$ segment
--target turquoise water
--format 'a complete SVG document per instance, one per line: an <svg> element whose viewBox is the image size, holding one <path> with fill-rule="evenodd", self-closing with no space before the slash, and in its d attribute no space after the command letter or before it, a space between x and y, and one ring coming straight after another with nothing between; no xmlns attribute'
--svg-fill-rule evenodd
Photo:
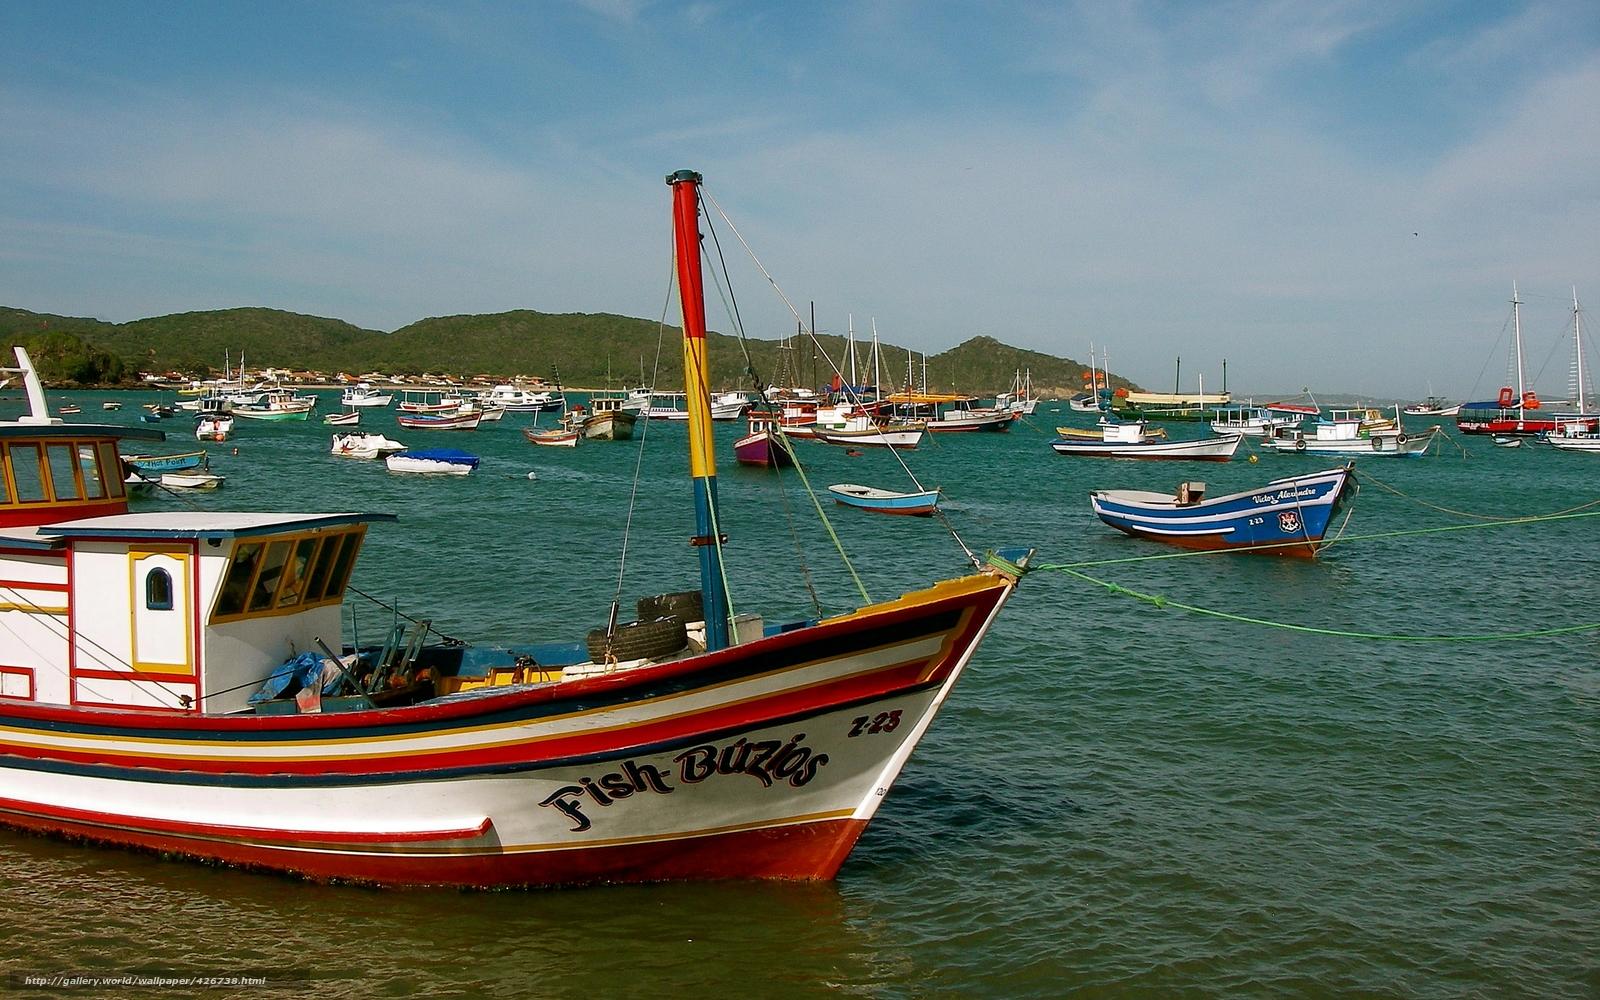
<svg viewBox="0 0 1600 1000"><path fill-rule="evenodd" d="M1280 630L1154 607L1054 572L1028 576L836 883L693 884L508 893L394 892L332 887L0 832L3 971L313 970L320 996L1183 996L1300 995L1591 997L1600 989L1600 772L1595 755L1600 686L1595 633L1496 643L1370 641ZM139 500L136 509L368 510L402 515L372 529L354 585L475 643L577 638L606 619L639 451L628 443L538 449L522 440L519 416L471 433L399 431L388 411L364 425L416 446L465 447L485 460L466 480L391 476L378 464L331 458L323 426L241 422L237 441L209 448L228 485L216 495ZM1314 561L1208 556L1102 565L1084 571L1134 589L1237 614L1337 630L1447 636L1538 630L1600 620L1594 600L1596 520L1579 520L1347 542ZM1105 529L1087 508L1091 488L1170 488L1200 478L1217 494L1329 463L1267 454L1257 463L1126 463L1056 457L1046 446L1055 413L1003 435L944 437L905 456L924 484L945 488L950 521L973 548L1026 543L1048 564L1116 560L1170 551ZM1600 499L1600 458L1470 440L1422 461L1368 459L1347 536L1469 524L1423 504L1497 517L1559 511ZM734 425L719 427L730 581L736 607L780 620L815 614L802 568L829 612L860 602L795 478L729 466ZM684 588L695 581L682 426L651 426L622 598ZM825 508L875 600L963 571L961 552L938 522ZM906 481L890 455L805 446L812 486L847 480L892 488ZM361 601L355 625L377 632L387 615ZM106 394L72 393L91 421Z"/></svg>

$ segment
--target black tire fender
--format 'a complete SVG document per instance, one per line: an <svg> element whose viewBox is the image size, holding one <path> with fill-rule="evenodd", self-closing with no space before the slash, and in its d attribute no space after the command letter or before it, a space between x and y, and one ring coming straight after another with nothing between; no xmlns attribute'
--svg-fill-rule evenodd
<svg viewBox="0 0 1600 1000"><path fill-rule="evenodd" d="M642 620L675 617L686 622L699 621L704 620L703 599L701 591L696 590L662 594L640 598L637 603L638 617Z"/></svg>
<svg viewBox="0 0 1600 1000"><path fill-rule="evenodd" d="M668 617L624 623L616 627L616 631L608 637L605 628L593 629L587 636L587 650L593 662L600 663L612 658L619 661L656 657L674 653L684 648L688 642L684 624L681 618Z"/></svg>

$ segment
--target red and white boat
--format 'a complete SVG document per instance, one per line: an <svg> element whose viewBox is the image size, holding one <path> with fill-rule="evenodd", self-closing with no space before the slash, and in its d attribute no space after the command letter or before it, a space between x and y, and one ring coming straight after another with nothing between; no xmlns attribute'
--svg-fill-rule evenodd
<svg viewBox="0 0 1600 1000"><path fill-rule="evenodd" d="M581 429L575 428L561 428L543 429L530 427L522 429L524 436L530 443L546 446L569 447L576 447L581 436Z"/></svg>
<svg viewBox="0 0 1600 1000"><path fill-rule="evenodd" d="M689 639L679 616L643 620L557 647L430 645L425 622L357 651L341 645L341 603L369 525L389 515L358 513L129 512L117 470L117 441L161 436L151 428L63 424L48 416L36 374L19 348L32 416L0 426L0 445L17 486L0 504L0 635L0 823L50 834L308 876L386 885L519 886L723 877L832 878L878 809L1026 567L1027 552L1000 553L968 575L820 621L767 630L748 615L731 618L723 583L706 370L698 227L699 176L686 171L671 176L690 385L689 463L694 486L704 625ZM285 650L319 651L314 652L284 664Z"/></svg>

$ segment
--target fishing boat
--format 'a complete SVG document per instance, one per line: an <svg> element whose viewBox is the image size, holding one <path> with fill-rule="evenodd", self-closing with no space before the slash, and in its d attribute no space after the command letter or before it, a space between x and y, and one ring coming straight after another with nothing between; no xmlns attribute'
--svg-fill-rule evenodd
<svg viewBox="0 0 1600 1000"><path fill-rule="evenodd" d="M1091 428L1085 428L1066 426L1057 426L1055 430L1059 437L1092 440L1103 440L1104 434L1103 427L1116 422L1102 418L1098 425ZM1143 430L1143 436L1148 439L1167 439L1167 429L1163 427L1153 427L1146 425Z"/></svg>
<svg viewBox="0 0 1600 1000"><path fill-rule="evenodd" d="M1144 422L1106 424L1101 427L1098 437L1061 437L1049 443L1057 454L1084 457L1153 460L1192 460L1222 462L1230 460L1244 437L1236 434L1192 440L1170 440L1148 434Z"/></svg>
<svg viewBox="0 0 1600 1000"><path fill-rule="evenodd" d="M760 467L793 466L793 458L778 428L778 416L768 411L752 411L748 417L748 433L736 440L733 447L736 460L739 464Z"/></svg>
<svg viewBox="0 0 1600 1000"><path fill-rule="evenodd" d="M102 404L102 410L107 411L118 411L122 409L123 403L119 401L104 401ZM1 382L0 386L4 386Z"/></svg>
<svg viewBox="0 0 1600 1000"><path fill-rule="evenodd" d="M1218 434L1240 434L1250 437L1265 437L1278 427L1297 423L1300 418L1271 411L1264 407L1250 406L1234 406L1212 410L1211 429Z"/></svg>
<svg viewBox="0 0 1600 1000"><path fill-rule="evenodd" d="M650 395L650 404L644 411L644 415L650 419L674 421L685 421L689 420L688 394L679 392L657 392ZM710 420L722 422L736 420L741 417L750 406L749 398L739 392L725 392L713 398L710 404Z"/></svg>
<svg viewBox="0 0 1600 1000"><path fill-rule="evenodd" d="M390 454L406 451L406 446L379 433L348 432L333 435L330 453L336 456L367 460L383 458Z"/></svg>
<svg viewBox="0 0 1600 1000"><path fill-rule="evenodd" d="M482 412L474 410L464 413L457 412L439 413L403 412L397 414L397 422L400 427L411 429L440 430L475 430L482 420Z"/></svg>
<svg viewBox="0 0 1600 1000"><path fill-rule="evenodd" d="M259 400L234 404L232 412L239 418L278 422L307 420L316 403L315 396L299 396L289 390L281 388L273 388L259 394Z"/></svg>
<svg viewBox="0 0 1600 1000"><path fill-rule="evenodd" d="M882 400L893 407L899 423L915 421L930 433L993 431L1006 431L1019 414L1011 408L973 406L977 398L965 395L918 392L903 392L886 395Z"/></svg>
<svg viewBox="0 0 1600 1000"><path fill-rule="evenodd" d="M881 425L871 424L857 428L839 429L826 428L820 425L811 428L810 438L821 443L849 448L866 447L880 447L907 450L915 449L921 441L925 432L921 424L887 423ZM789 436L789 429L785 428L784 433Z"/></svg>
<svg viewBox="0 0 1600 1000"><path fill-rule="evenodd" d="M627 397L621 393L597 393L591 395L589 415L582 425L584 437L589 440L619 441L632 439L638 414L626 409Z"/></svg>
<svg viewBox="0 0 1600 1000"><path fill-rule="evenodd" d="M1105 523L1127 534L1196 550L1236 549L1270 555L1315 557L1338 509L1355 490L1352 463L1343 467L1317 473L1274 480L1263 487L1213 498L1206 497L1204 483L1183 482L1174 494L1132 490L1098 490L1090 493L1092 511Z"/></svg>
<svg viewBox="0 0 1600 1000"><path fill-rule="evenodd" d="M358 409L352 409L344 412L333 414L328 414L323 417L323 424L333 426L352 426L359 425L362 412Z"/></svg>
<svg viewBox="0 0 1600 1000"><path fill-rule="evenodd" d="M521 412L536 413L548 410L559 410L565 407L565 399L559 392L539 391L524 388L511 384L499 384L492 387L482 398L484 402L511 412Z"/></svg>
<svg viewBox="0 0 1600 1000"><path fill-rule="evenodd" d="M403 389L397 409L404 414L457 414L461 411L463 399L458 395L438 389Z"/></svg>
<svg viewBox="0 0 1600 1000"><path fill-rule="evenodd" d="M235 421L231 413L205 413L196 418L195 427L195 436L197 440L204 441L221 442L231 439L235 426Z"/></svg>
<svg viewBox="0 0 1600 1000"><path fill-rule="evenodd" d="M480 466L480 459L475 455L456 449L414 449L387 454L384 458L387 469L391 472L440 475L466 476Z"/></svg>
<svg viewBox="0 0 1600 1000"><path fill-rule="evenodd" d="M121 460L124 465L146 477L158 477L161 473L189 470L208 466L208 455L205 450L194 451L161 455L122 455Z"/></svg>
<svg viewBox="0 0 1600 1000"><path fill-rule="evenodd" d="M165 489L178 490L212 491L220 488L225 483L225 476L208 472L169 472L160 475L159 484Z"/></svg>
<svg viewBox="0 0 1600 1000"><path fill-rule="evenodd" d="M939 489L911 492L896 492L850 483L828 485L828 493L840 504L878 513L918 516L930 516L935 512L940 494Z"/></svg>
<svg viewBox="0 0 1600 1000"><path fill-rule="evenodd" d="M1402 414L1413 416L1438 416L1451 415L1447 411L1460 408L1437 396L1430 395L1423 401L1402 407Z"/></svg>
<svg viewBox="0 0 1600 1000"><path fill-rule="evenodd" d="M347 408L385 408L391 405L393 398L393 392L386 392L376 388L370 382L362 381L343 390L340 399L341 405Z"/></svg>
<svg viewBox="0 0 1600 1000"><path fill-rule="evenodd" d="M1441 431L1439 425L1432 425L1419 432L1408 433L1398 425L1398 419L1374 422L1370 419L1372 411L1364 409L1333 409L1330 417L1304 422L1296 427L1279 427L1259 444L1264 450L1283 453L1342 456L1417 457L1423 455Z"/></svg>
<svg viewBox="0 0 1600 1000"><path fill-rule="evenodd" d="M563 447L576 447L581 437L581 430L573 428L562 428L542 429L534 427L523 428L523 435L530 442L537 445Z"/></svg>
<svg viewBox="0 0 1600 1000"><path fill-rule="evenodd" d="M1223 363L1224 387L1220 393L1205 394L1202 375L1197 393L1187 393L1180 390L1181 378L1181 357L1177 361L1173 393L1146 392L1120 388L1111 394L1110 409L1115 416L1125 421L1153 420L1168 421L1209 421L1211 411L1231 405L1231 395L1226 389L1226 362Z"/></svg>
<svg viewBox="0 0 1600 1000"><path fill-rule="evenodd" d="M1493 435L1491 440L1494 446L1504 448L1512 448L1521 447L1523 443L1523 438L1510 435Z"/></svg>
<svg viewBox="0 0 1600 1000"><path fill-rule="evenodd" d="M81 407L73 404L64 404L57 408L58 413L62 415L76 415L81 414Z"/></svg>
<svg viewBox="0 0 1600 1000"><path fill-rule="evenodd" d="M24 636L0 669L0 822L38 832L322 879L392 886L508 887L703 878L831 879L874 817L1026 568L1030 552L1002 549L965 575L845 613L767 628L757 615L731 615L724 577L707 395L696 174L674 174L675 233L693 414L688 442L704 625L690 641L679 602L647 598L650 617L600 630L587 641L535 646L431 642L429 621L403 622L363 647L343 646L341 606L369 526L390 516L364 513L128 513L119 483L103 475L118 439L142 432L114 426L0 424L0 445L14 453L64 447L82 474L58 483L50 461L28 467L46 504L4 502L0 577L16 584L2 615L8 633Z"/></svg>

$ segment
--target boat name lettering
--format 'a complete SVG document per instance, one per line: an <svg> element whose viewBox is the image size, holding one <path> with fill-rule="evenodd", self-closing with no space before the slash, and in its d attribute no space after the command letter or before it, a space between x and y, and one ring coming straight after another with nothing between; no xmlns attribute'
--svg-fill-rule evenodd
<svg viewBox="0 0 1600 1000"><path fill-rule="evenodd" d="M797 733L786 742L771 740L753 741L742 738L730 744L697 746L683 751L672 759L678 766L676 773L632 760L625 761L620 768L597 777L583 776L576 783L558 788L538 804L542 807L555 808L573 822L572 832L584 832L594 825L582 809L591 803L606 808L637 793L671 794L680 785L697 784L715 775L749 775L768 787L780 779L797 788L808 784L829 758L827 754L817 753L804 743L806 733Z"/></svg>
<svg viewBox="0 0 1600 1000"><path fill-rule="evenodd" d="M1292 501L1314 496L1317 491L1312 487L1304 487L1296 489L1283 489L1276 493L1256 494L1251 497L1253 502L1274 504L1279 502Z"/></svg>

